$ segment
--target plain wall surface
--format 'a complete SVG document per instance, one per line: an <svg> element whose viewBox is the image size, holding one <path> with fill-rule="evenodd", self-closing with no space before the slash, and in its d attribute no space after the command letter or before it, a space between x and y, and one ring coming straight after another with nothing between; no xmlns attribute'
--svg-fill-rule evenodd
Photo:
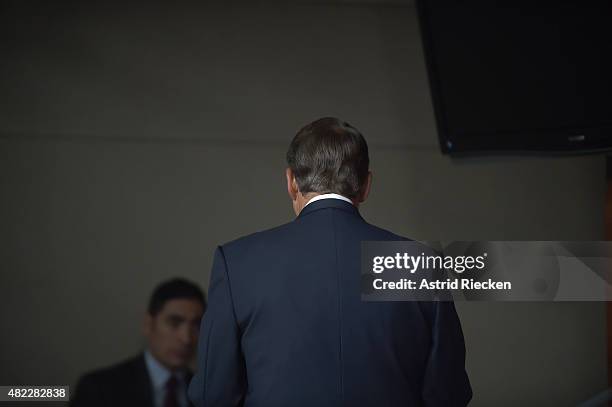
<svg viewBox="0 0 612 407"><path fill-rule="evenodd" d="M604 228L605 161L603 156L447 158L439 152L415 10L411 5L239 4L235 6L91 6L58 11L53 5L40 5L28 10L7 8L0 22L4 59L0 67L0 210L1 306L0 384L73 384L83 371L113 363L142 349L141 321L151 289L159 280L181 274L207 287L213 248L229 240L294 219L284 183L284 156L291 138L302 125L321 116L339 116L359 128L369 142L374 182L370 200L360 209L367 221L412 238L426 240L603 240ZM473 405L576 405L607 385L605 303L457 303L467 345L467 368L474 392Z"/></svg>

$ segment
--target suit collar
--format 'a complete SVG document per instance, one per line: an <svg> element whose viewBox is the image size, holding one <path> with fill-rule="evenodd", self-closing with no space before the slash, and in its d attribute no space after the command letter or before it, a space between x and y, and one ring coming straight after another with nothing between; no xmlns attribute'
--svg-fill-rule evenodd
<svg viewBox="0 0 612 407"><path fill-rule="evenodd" d="M333 193L323 193L325 194L320 194L315 196L308 201L305 206L309 205L309 204L317 201L323 199L330 199L330 198L342 200L352 204L352 201L348 198L339 194Z"/></svg>
<svg viewBox="0 0 612 407"><path fill-rule="evenodd" d="M300 219L309 214L322 209L332 208L342 210L348 212L357 216L361 217L357 208L351 203L347 202L343 200L331 198L327 198L311 202L305 206L299 214L296 219Z"/></svg>
<svg viewBox="0 0 612 407"><path fill-rule="evenodd" d="M145 361L144 353L142 353L134 358L130 364L132 371L130 376L132 381L130 388L134 389L135 396L137 400L134 405L153 406L154 404L152 395L153 391L152 385Z"/></svg>

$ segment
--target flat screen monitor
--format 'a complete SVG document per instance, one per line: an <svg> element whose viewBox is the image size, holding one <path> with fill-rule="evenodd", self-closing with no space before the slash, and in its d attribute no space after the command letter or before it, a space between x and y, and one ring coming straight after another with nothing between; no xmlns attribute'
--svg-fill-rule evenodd
<svg viewBox="0 0 612 407"><path fill-rule="evenodd" d="M441 149L444 153L531 152L594 152L612 149L612 0L561 0L549 1L527 0L502 1L436 0L417 0L417 8Z"/></svg>

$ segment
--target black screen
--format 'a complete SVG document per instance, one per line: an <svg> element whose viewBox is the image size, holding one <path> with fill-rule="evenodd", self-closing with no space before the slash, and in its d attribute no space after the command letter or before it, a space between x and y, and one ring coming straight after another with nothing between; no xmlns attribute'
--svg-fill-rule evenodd
<svg viewBox="0 0 612 407"><path fill-rule="evenodd" d="M441 144L444 152L523 150L546 150L557 151L607 149L612 146L611 60L612 44L612 1L593 1L583 0L546 2L538 1L461 1L423 0L418 5L426 57Z"/></svg>

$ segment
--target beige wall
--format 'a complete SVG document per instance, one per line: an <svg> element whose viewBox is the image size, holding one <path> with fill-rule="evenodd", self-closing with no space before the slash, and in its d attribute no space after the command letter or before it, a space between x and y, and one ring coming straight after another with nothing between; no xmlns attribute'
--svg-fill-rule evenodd
<svg viewBox="0 0 612 407"><path fill-rule="evenodd" d="M16 10L4 15L3 31L18 33L17 40L5 40L8 60L0 68L0 189L1 320L6 325L0 338L0 384L73 383L82 371L111 363L135 352L141 347L140 322L152 286L161 279L178 274L207 286L211 254L216 244L293 219L283 184L284 154L289 141L299 126L322 115L338 115L360 128L370 143L375 181L371 198L362 211L367 220L412 238L436 240L603 240L604 157L495 157L451 160L439 153L414 8L401 6L280 4L216 6L186 9L80 9L50 20L21 18ZM573 405L606 387L605 308L602 303L458 303L467 343L467 367L475 393L472 405Z"/></svg>

